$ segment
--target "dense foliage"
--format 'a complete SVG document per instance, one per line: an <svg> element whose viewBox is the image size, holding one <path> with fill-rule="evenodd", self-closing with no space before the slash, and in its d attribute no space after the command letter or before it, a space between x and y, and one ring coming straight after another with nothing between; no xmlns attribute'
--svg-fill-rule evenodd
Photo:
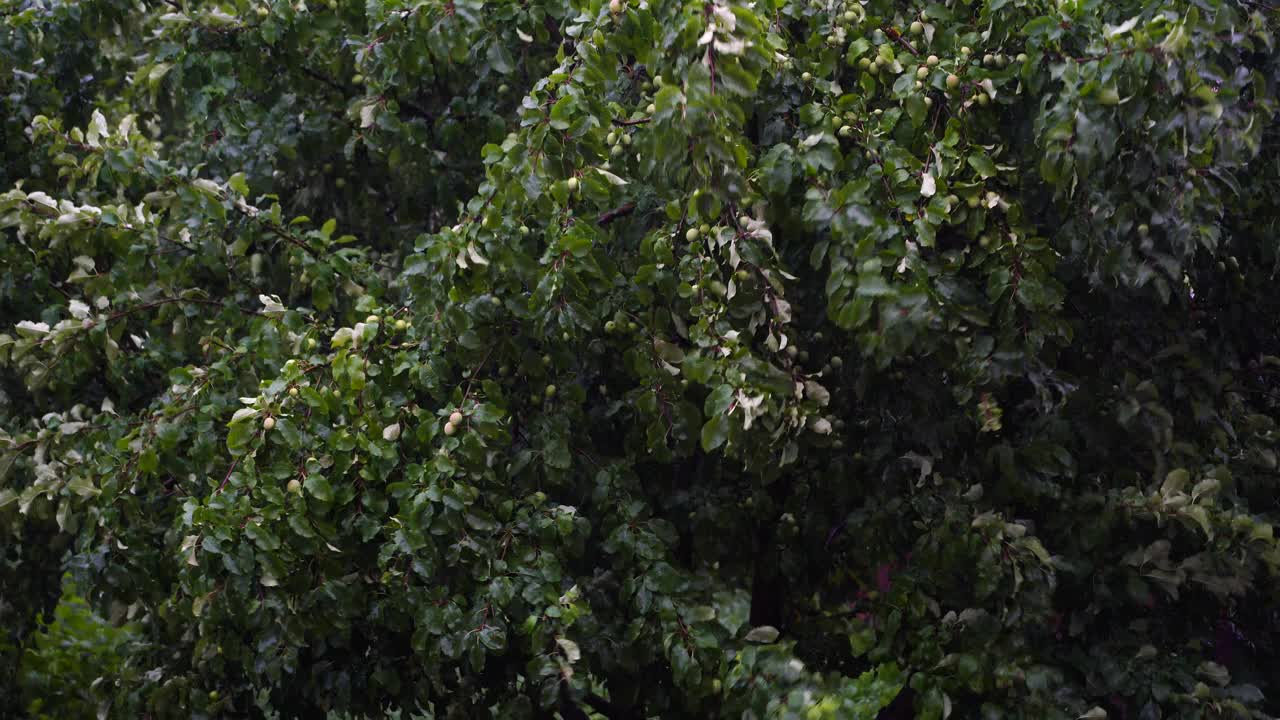
<svg viewBox="0 0 1280 720"><path fill-rule="evenodd" d="M0 716L98 717L403 717L1262 718L1280 715L1280 548L1277 544L1280 432L1280 55L1272 0L519 0L225 0L0 0L0 624ZM66 571L90 606L55 611Z"/></svg>

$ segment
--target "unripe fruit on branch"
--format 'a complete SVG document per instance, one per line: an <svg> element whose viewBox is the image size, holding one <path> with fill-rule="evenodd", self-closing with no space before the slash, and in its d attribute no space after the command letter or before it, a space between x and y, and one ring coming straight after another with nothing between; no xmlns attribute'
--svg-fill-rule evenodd
<svg viewBox="0 0 1280 720"><path fill-rule="evenodd" d="M544 390L545 397L549 399L554 397L557 393L557 387L553 384L548 384Z"/></svg>
<svg viewBox="0 0 1280 720"><path fill-rule="evenodd" d="M294 494L301 494L301 482L295 478L290 480L287 484L286 488L287 492Z"/></svg>
<svg viewBox="0 0 1280 720"><path fill-rule="evenodd" d="M922 35L924 31L924 27L923 23L917 20L917 21L912 22L909 29L910 29L911 34L917 36Z"/></svg>
<svg viewBox="0 0 1280 720"><path fill-rule="evenodd" d="M448 419L448 422L456 426L462 423L463 417L459 411L455 410L455 411L451 413Z"/></svg>
<svg viewBox="0 0 1280 720"><path fill-rule="evenodd" d="M610 0L609 6L611 14L617 15L622 11L623 7L621 0Z"/></svg>
<svg viewBox="0 0 1280 720"><path fill-rule="evenodd" d="M456 426L450 422L446 422L443 427L444 434L447 436L451 436L455 434L456 430Z"/></svg>
<svg viewBox="0 0 1280 720"><path fill-rule="evenodd" d="M570 177L566 182L567 187L570 192L576 192L580 183L576 177Z"/></svg>
<svg viewBox="0 0 1280 720"><path fill-rule="evenodd" d="M960 83L960 79L957 75L953 74L949 74L946 79L946 84L947 88L953 90L957 88Z"/></svg>
<svg viewBox="0 0 1280 720"><path fill-rule="evenodd" d="M270 431L276 426L276 421L274 417L269 416L263 419L262 426L264 431Z"/></svg>
<svg viewBox="0 0 1280 720"><path fill-rule="evenodd" d="M297 397L299 393L298 387L289 387L288 394L292 397Z"/></svg>

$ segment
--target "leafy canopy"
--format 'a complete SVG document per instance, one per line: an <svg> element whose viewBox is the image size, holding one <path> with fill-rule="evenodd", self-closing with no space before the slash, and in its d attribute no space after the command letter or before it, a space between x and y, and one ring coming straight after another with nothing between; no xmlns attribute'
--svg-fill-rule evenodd
<svg viewBox="0 0 1280 720"><path fill-rule="evenodd" d="M166 717L366 715L390 710L433 717L1262 718L1280 713L1276 511L1280 357L1280 247L1277 11L1271 0L865 0L527 0L131 1L0 0L0 308L0 467L1 695L32 703L0 712ZM85 651L115 656L84 689L37 621L55 605L64 569L106 623L132 628ZM61 633L103 622L68 613Z"/></svg>

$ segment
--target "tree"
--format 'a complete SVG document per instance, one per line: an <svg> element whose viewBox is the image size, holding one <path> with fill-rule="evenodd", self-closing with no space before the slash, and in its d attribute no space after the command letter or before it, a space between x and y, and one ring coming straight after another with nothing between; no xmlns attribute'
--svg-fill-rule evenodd
<svg viewBox="0 0 1280 720"><path fill-rule="evenodd" d="M124 717L377 715L387 710L434 717L1265 718L1279 713L1276 509L1280 355L1280 241L1276 9L1268 0L992 0L982 3L700 1L253 3L3 0L0 251L6 334L0 336L0 525L4 532L2 678L16 677L21 648L47 648L36 618L55 607L64 569L103 618L132 629L121 661L91 687L100 711Z"/></svg>

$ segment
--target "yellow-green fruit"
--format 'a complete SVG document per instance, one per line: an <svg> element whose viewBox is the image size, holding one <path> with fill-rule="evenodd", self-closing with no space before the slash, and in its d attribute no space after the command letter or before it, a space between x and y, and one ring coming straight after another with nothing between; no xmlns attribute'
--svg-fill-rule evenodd
<svg viewBox="0 0 1280 720"><path fill-rule="evenodd" d="M857 15L853 10L848 10L843 13L843 19L847 22L852 22L857 19Z"/></svg>
<svg viewBox="0 0 1280 720"><path fill-rule="evenodd" d="M288 394L292 397L297 397L299 393L298 387L289 387Z"/></svg>
<svg viewBox="0 0 1280 720"><path fill-rule="evenodd" d="M549 366L552 360L549 354L544 354L542 357L542 362L544 366Z"/></svg>
<svg viewBox="0 0 1280 720"><path fill-rule="evenodd" d="M651 115L656 112L656 106L651 102L646 108L646 112Z"/></svg>
<svg viewBox="0 0 1280 720"><path fill-rule="evenodd" d="M977 96L977 100L979 104L984 106L990 104L990 97L987 93L983 92Z"/></svg>
<svg viewBox="0 0 1280 720"><path fill-rule="evenodd" d="M404 330L408 327L408 323L403 319L398 319L395 324L395 328L400 331Z"/></svg>
<svg viewBox="0 0 1280 720"><path fill-rule="evenodd" d="M967 204L969 208L976 208L980 205L981 199L976 195L967 198Z"/></svg>
<svg viewBox="0 0 1280 720"><path fill-rule="evenodd" d="M364 83L365 79L362 74L356 74L351 79L352 83L356 85L360 85Z"/></svg>
<svg viewBox="0 0 1280 720"><path fill-rule="evenodd" d="M697 240L700 234L698 228L691 228L687 230L685 235L685 239L690 242Z"/></svg>
<svg viewBox="0 0 1280 720"><path fill-rule="evenodd" d="M449 422L456 426L462 423L463 417L459 411L456 410L449 415L448 422Z"/></svg>
<svg viewBox="0 0 1280 720"><path fill-rule="evenodd" d="M927 67L922 66L917 69L916 74L917 79L922 80L928 76L929 71Z"/></svg>
<svg viewBox="0 0 1280 720"><path fill-rule="evenodd" d="M833 368L838 369L842 367L843 363L841 356L834 356L829 360L830 364Z"/></svg>
<svg viewBox="0 0 1280 720"><path fill-rule="evenodd" d="M623 7L623 3L619 0L610 0L609 6L611 14L618 14L622 11Z"/></svg>
<svg viewBox="0 0 1280 720"><path fill-rule="evenodd" d="M863 70L868 69L871 64L871 60L867 57L863 57L858 60L858 67Z"/></svg>
<svg viewBox="0 0 1280 720"><path fill-rule="evenodd" d="M926 61L928 66L932 67L938 65L940 61L939 56L931 54L928 57Z"/></svg>
<svg viewBox="0 0 1280 720"><path fill-rule="evenodd" d="M699 230L703 235L707 234L712 230L708 223L704 223L699 226Z"/></svg>
<svg viewBox="0 0 1280 720"><path fill-rule="evenodd" d="M616 133L611 132L606 135L606 145L613 145L617 143L618 137Z"/></svg>
<svg viewBox="0 0 1280 720"><path fill-rule="evenodd" d="M548 384L544 390L544 394L548 399L554 397L557 393L557 387L553 384Z"/></svg>
<svg viewBox="0 0 1280 720"><path fill-rule="evenodd" d="M932 107L933 103L933 101L932 97L927 96L924 98L924 102L926 106L927 107Z"/></svg>
<svg viewBox="0 0 1280 720"><path fill-rule="evenodd" d="M801 77L802 81L807 83L813 80L812 74L807 71L803 73Z"/></svg>
<svg viewBox="0 0 1280 720"><path fill-rule="evenodd" d="M343 178L337 178L335 181L335 186L339 189L345 188L346 184L346 180Z"/></svg>
<svg viewBox="0 0 1280 720"><path fill-rule="evenodd" d="M747 270L743 269L736 270L735 277L739 283L744 282L750 279L750 274Z"/></svg>
<svg viewBox="0 0 1280 720"><path fill-rule="evenodd" d="M444 434L448 436L453 436L456 432L457 426L450 422L446 422L443 427Z"/></svg>
<svg viewBox="0 0 1280 720"><path fill-rule="evenodd" d="M306 344L309 349L316 347L317 343L316 338L307 338Z"/></svg>
<svg viewBox="0 0 1280 720"><path fill-rule="evenodd" d="M566 186L570 192L576 192L580 183L576 177L570 177L566 182Z"/></svg>
<svg viewBox="0 0 1280 720"><path fill-rule="evenodd" d="M378 315L374 314L367 316L365 323L370 324L379 323L380 319Z"/></svg>
<svg viewBox="0 0 1280 720"><path fill-rule="evenodd" d="M264 431L270 431L276 426L276 421L274 417L269 416L263 419L262 426Z"/></svg>
<svg viewBox="0 0 1280 720"><path fill-rule="evenodd" d="M627 146L631 145L632 141L632 137L628 134L624 134L620 139L623 145Z"/></svg>
<svg viewBox="0 0 1280 720"><path fill-rule="evenodd" d="M918 20L911 23L910 28L911 34L918 36L923 34L924 30L924 24Z"/></svg>
<svg viewBox="0 0 1280 720"><path fill-rule="evenodd" d="M266 17L270 13L269 9L265 7L260 6L256 8L256 12L259 17Z"/></svg>
<svg viewBox="0 0 1280 720"><path fill-rule="evenodd" d="M522 224L519 228L519 232L521 236L527 236L530 231L528 227Z"/></svg>
<svg viewBox="0 0 1280 720"><path fill-rule="evenodd" d="M957 75L953 74L949 74L946 79L946 85L948 89L956 89L960 83L960 79Z"/></svg>
<svg viewBox="0 0 1280 720"><path fill-rule="evenodd" d="M299 480L295 478L290 480L287 484L286 488L288 493L296 494L300 494L301 490L301 484Z"/></svg>

